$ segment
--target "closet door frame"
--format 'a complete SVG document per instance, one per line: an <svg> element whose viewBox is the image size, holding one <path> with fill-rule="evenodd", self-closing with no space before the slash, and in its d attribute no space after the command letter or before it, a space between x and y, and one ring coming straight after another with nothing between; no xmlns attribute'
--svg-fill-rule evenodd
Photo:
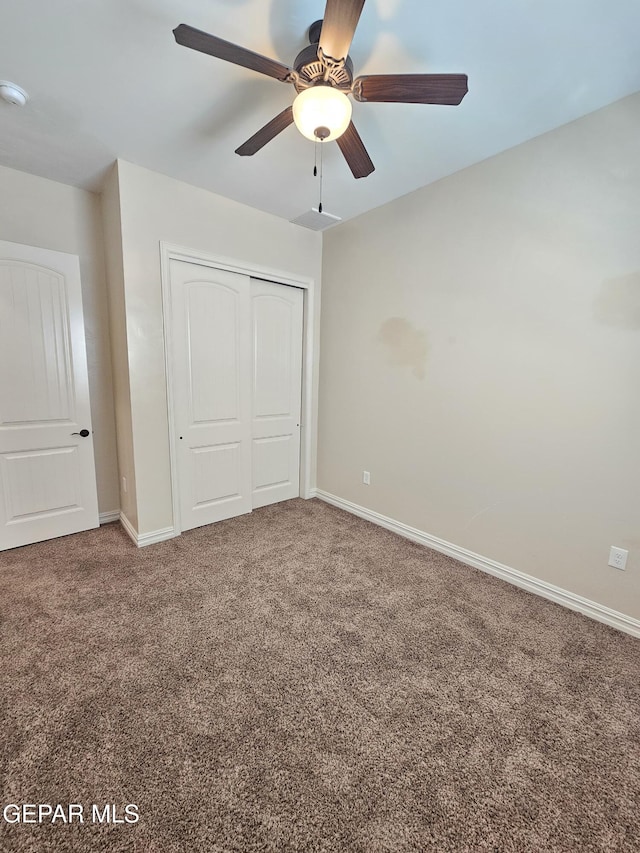
<svg viewBox="0 0 640 853"><path fill-rule="evenodd" d="M179 507L178 470L174 408L173 375L171 360L173 349L170 262L176 260L233 272L278 284L293 286L303 290L304 299L303 314L302 393L300 442L300 496L306 499L314 497L315 490L311 481L312 464L313 380L315 363L314 352L314 297L315 283L314 279L196 250L160 241L160 255L164 334L165 370L167 397L173 521L176 536L182 532Z"/></svg>

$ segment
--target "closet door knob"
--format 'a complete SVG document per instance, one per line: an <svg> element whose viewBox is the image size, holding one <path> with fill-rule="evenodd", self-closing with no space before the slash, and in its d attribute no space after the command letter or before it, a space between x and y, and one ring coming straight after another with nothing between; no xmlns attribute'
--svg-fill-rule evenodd
<svg viewBox="0 0 640 853"><path fill-rule="evenodd" d="M74 432L70 435L78 435L84 438L89 437L90 433L88 429L82 429L78 432Z"/></svg>

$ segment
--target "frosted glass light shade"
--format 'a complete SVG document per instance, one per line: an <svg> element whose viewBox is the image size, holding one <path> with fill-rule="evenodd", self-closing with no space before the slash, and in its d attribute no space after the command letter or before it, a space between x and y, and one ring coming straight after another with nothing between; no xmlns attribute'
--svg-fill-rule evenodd
<svg viewBox="0 0 640 853"><path fill-rule="evenodd" d="M325 141L335 140L345 132L351 120L352 104L344 93L329 85L316 85L300 92L293 102L293 113L294 121L299 131L307 138L316 142L320 137ZM326 128L329 132L329 136L324 133L320 136L315 132L321 128Z"/></svg>

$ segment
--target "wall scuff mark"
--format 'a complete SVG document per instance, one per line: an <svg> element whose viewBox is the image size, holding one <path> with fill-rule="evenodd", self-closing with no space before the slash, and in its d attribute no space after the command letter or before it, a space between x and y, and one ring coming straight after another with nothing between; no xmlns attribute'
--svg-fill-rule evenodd
<svg viewBox="0 0 640 853"><path fill-rule="evenodd" d="M630 274L605 280L595 304L594 311L595 319L602 324L626 330L640 330L640 272L635 272Z"/></svg>
<svg viewBox="0 0 640 853"><path fill-rule="evenodd" d="M414 376L420 380L424 380L426 373L426 363L428 351L428 346L425 333L413 327L411 323L403 318L393 317L386 320L381 326L376 339L386 347L389 365L396 367L410 367Z"/></svg>

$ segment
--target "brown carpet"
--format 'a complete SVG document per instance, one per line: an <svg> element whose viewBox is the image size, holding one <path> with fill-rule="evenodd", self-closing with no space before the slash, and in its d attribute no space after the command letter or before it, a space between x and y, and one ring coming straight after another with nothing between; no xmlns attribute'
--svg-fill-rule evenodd
<svg viewBox="0 0 640 853"><path fill-rule="evenodd" d="M1 851L132 851L148 853L253 851L640 851L640 642L461 565L320 502L295 500L137 551L118 525L0 554L1 635L0 774L3 809L6 804L83 804L85 823L6 824L0 812ZM92 824L92 805L114 804L120 821L127 803L139 807L138 824Z"/></svg>

